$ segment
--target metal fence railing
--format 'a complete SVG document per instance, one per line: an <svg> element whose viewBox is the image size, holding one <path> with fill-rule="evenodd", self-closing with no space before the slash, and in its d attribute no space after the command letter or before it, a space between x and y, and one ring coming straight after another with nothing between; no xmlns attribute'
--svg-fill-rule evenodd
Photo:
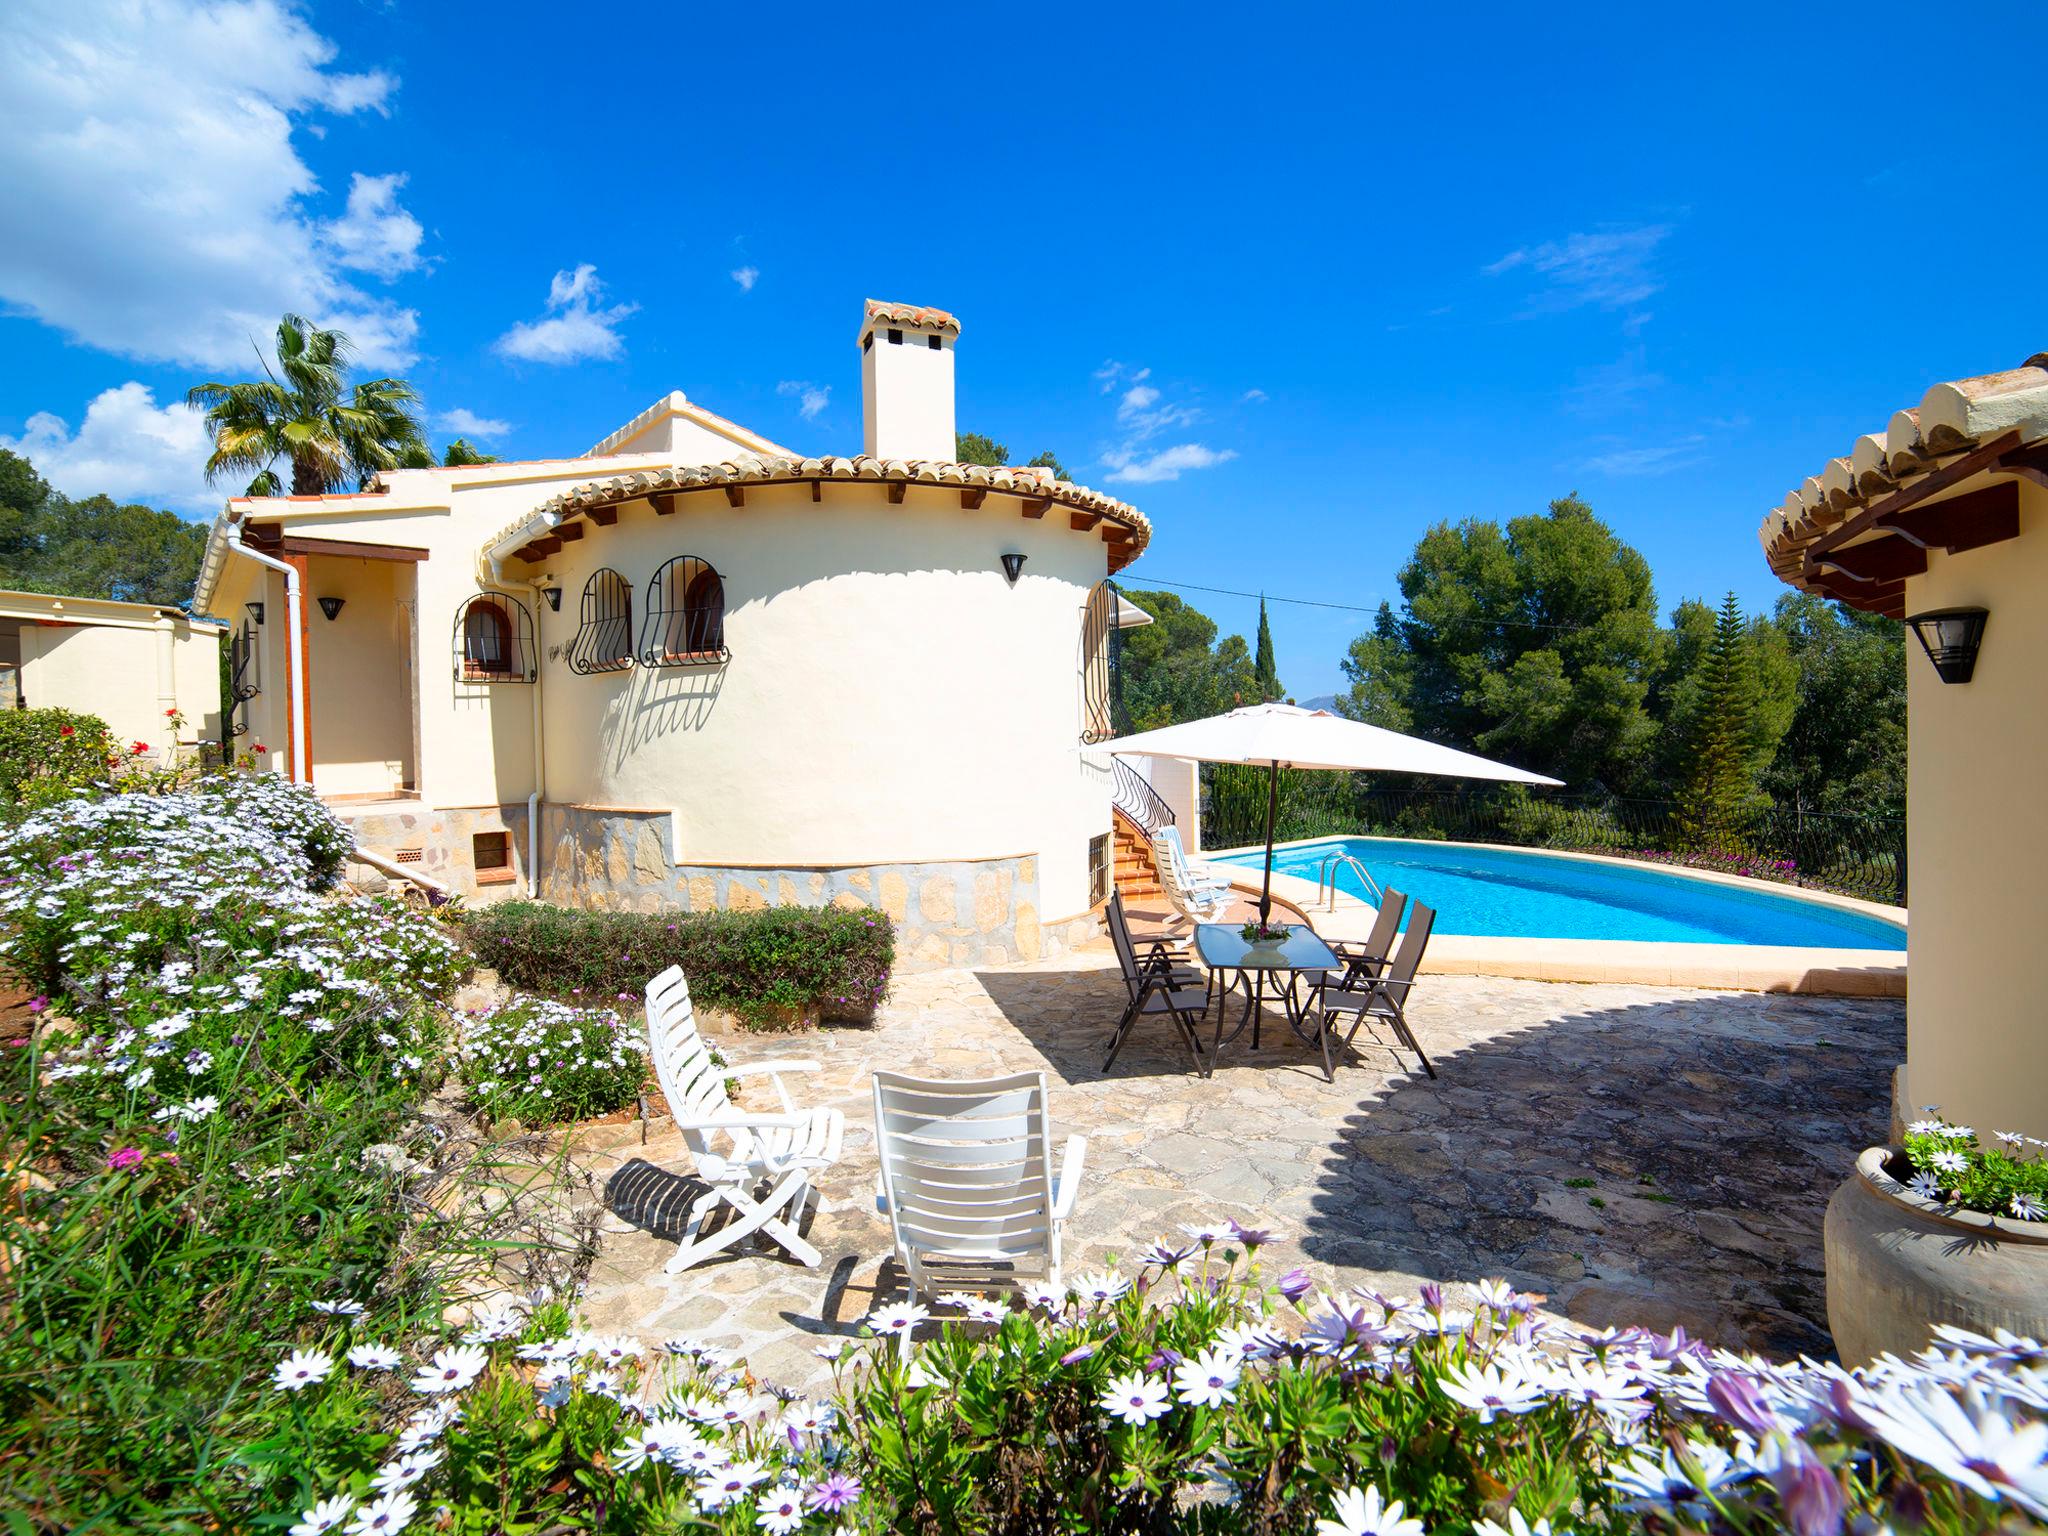
<svg viewBox="0 0 2048 1536"><path fill-rule="evenodd" d="M1515 786L1420 790L1372 788L1362 775L1284 769L1274 832L1279 841L1345 835L1378 835L1602 852L1692 865L1801 884L1903 905L1907 894L1905 820L1897 816L1822 814L1778 802L1755 808L1719 835L1704 838L1679 801L1542 795ZM1208 763L1202 768L1202 842L1209 849L1263 841L1267 794L1266 768Z"/></svg>

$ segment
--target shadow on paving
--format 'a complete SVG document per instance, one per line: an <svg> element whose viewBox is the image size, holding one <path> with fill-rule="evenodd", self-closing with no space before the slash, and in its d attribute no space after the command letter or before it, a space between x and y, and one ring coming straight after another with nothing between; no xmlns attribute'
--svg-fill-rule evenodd
<svg viewBox="0 0 2048 1536"><path fill-rule="evenodd" d="M1440 1013L1433 1038L1426 976L1412 1020L1440 1075L1428 1080L1409 1055L1363 1033L1339 1066L1335 1097L1322 1088L1320 1061L1269 1011L1262 1051L1226 1046L1214 1080L1197 1079L1170 1024L1150 1020L1135 1031L1105 1079L1101 1060L1124 994L1114 970L1075 979L1068 1007L1046 1011L1044 993L1013 973L983 972L977 978L1010 1022L1067 1082L1098 1094L1114 1081L1177 1076L1194 1102L1222 1106L1243 1073L1308 1074L1312 1084L1279 1083L1289 1112L1329 1117L1328 1149L1302 1168L1313 1187L1280 1202L1303 1255L1337 1267L1465 1282L1496 1276L1547 1295L1550 1309L1588 1326L1678 1326L1715 1341L1778 1354L1833 1355L1826 1325L1821 1233L1825 1204L1861 1149L1886 1138L1891 1071L1904 1054L1904 1008L1894 1001L1660 993L1644 1003L1571 1011L1581 988L1557 986L1558 1013L1539 1024L1458 1045Z"/></svg>

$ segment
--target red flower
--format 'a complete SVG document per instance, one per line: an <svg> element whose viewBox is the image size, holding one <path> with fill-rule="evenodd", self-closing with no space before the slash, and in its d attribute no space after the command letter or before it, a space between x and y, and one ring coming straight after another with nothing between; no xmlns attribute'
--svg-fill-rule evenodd
<svg viewBox="0 0 2048 1536"><path fill-rule="evenodd" d="M166 709L165 714L167 718L174 717L178 712L175 706L170 708Z"/></svg>
<svg viewBox="0 0 2048 1536"><path fill-rule="evenodd" d="M75 728L67 725L60 728L59 736L67 738L75 735Z"/></svg>
<svg viewBox="0 0 2048 1536"><path fill-rule="evenodd" d="M252 752L259 754L265 753L269 750L260 742L253 743L251 748Z"/></svg>
<svg viewBox="0 0 2048 1536"><path fill-rule="evenodd" d="M134 755L141 755L149 752L149 747L148 743L141 741L133 742L132 751Z"/></svg>

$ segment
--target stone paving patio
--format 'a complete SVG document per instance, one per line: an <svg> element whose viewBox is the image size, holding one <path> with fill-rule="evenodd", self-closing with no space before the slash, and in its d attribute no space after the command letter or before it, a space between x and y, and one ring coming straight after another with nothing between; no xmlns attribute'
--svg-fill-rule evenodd
<svg viewBox="0 0 2048 1536"><path fill-rule="evenodd" d="M1043 1067L1051 1080L1055 1136L1088 1135L1088 1172L1065 1243L1069 1273L1133 1251L1182 1223L1235 1217L1285 1234L1265 1258L1270 1270L1303 1263L1326 1288L1366 1284L1412 1296L1420 1279L1468 1282L1495 1275L1547 1295L1549 1310L1588 1325L1639 1323L1778 1354L1828 1354L1819 1234L1825 1201L1861 1149L1886 1136L1890 1073L1904 1051L1903 1002L1443 976L1427 978L1410 1015L1441 1076L1433 1082L1361 1033L1356 1054L1327 1085L1315 1054L1268 1014L1260 1051L1227 1047L1213 1079L1197 1079L1169 1028L1135 1034L1106 1079L1099 1063L1124 992L1106 950L1030 966L903 976L875 1027L719 1040L731 1060L810 1057L823 1062L807 1100L835 1103L847 1113L846 1155L821 1183L826 1205L809 1230L825 1261L811 1271L769 1252L722 1256L674 1278L663 1274L678 1214L695 1194L687 1152L666 1121L613 1129L619 1144L583 1157L606 1187L610 1210L584 1302L592 1323L655 1341L685 1331L741 1348L766 1378L802 1386L823 1374L811 1350L821 1336L852 1334L873 1305L904 1294L871 1193L876 1170L868 1074L878 1065L930 1076L980 1076Z"/></svg>

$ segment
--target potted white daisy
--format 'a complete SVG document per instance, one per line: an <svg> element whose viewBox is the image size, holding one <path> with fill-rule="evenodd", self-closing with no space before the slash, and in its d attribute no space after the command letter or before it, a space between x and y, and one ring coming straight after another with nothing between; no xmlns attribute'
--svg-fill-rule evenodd
<svg viewBox="0 0 2048 1536"><path fill-rule="evenodd" d="M1996 1131L1981 1139L1974 1128L1947 1121L1930 1105L1906 1129L1901 1148L1868 1148L1859 1159L1856 1174L1837 1190L1828 1208L1824 1229L1830 1328L1844 1363L1862 1364L1885 1352L1904 1357L1926 1344L1937 1325L1949 1324L1991 1336L2002 1332L2048 1338L2048 1142L2013 1131Z"/></svg>

